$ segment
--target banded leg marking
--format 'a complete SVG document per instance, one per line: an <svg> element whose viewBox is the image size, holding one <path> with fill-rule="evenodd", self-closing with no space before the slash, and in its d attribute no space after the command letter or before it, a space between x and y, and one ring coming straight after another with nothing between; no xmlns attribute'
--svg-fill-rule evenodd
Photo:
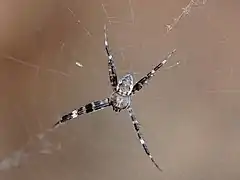
<svg viewBox="0 0 240 180"><path fill-rule="evenodd" d="M108 64L109 76L111 85L114 91L116 91L117 83L118 83L116 69L114 62L113 57L110 52L108 40L107 36L107 32L106 25L104 27L104 36L105 50L108 57Z"/></svg>
<svg viewBox="0 0 240 180"><path fill-rule="evenodd" d="M140 126L139 122L138 122L136 117L134 113L132 108L131 107L127 107L129 108L127 109L130 116L135 130L137 134L139 140L145 152L151 160L155 166L156 166L158 170L162 171L162 170L155 161L152 156L147 146L142 134L141 134L140 130Z"/></svg>
<svg viewBox="0 0 240 180"><path fill-rule="evenodd" d="M169 53L167 57L165 57L163 61L153 68L151 72L150 72L136 83L133 88L132 93L133 94L137 93L136 92L141 90L145 84L149 83L148 82L155 74L168 60L168 59L172 57L172 56L176 51L176 49L173 50L173 51Z"/></svg>
<svg viewBox="0 0 240 180"><path fill-rule="evenodd" d="M60 125L66 123L66 122L76 118L81 115L95 112L99 110L101 110L109 106L110 106L108 97L107 99L92 102L86 105L74 110L71 112L63 116L62 117L58 122L54 124L54 128L55 128Z"/></svg>

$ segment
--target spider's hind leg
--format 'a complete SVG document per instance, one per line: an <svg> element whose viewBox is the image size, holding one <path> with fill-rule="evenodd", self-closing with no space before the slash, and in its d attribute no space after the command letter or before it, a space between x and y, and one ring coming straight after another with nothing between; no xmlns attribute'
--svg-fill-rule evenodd
<svg viewBox="0 0 240 180"><path fill-rule="evenodd" d="M109 106L110 106L109 99L110 98L105 98L107 99L95 101L88 104L84 106L79 107L81 108L76 109L69 113L63 116L62 116L61 120L60 120L54 124L54 128L55 128L62 124L66 123L66 122L76 118L81 115L95 112L99 110L101 110Z"/></svg>
<svg viewBox="0 0 240 180"><path fill-rule="evenodd" d="M110 52L108 40L107 35L107 31L106 33L107 29L105 24L104 29L104 38L105 50L108 57L108 64L109 76L111 85L113 89L113 91L116 91L117 86L118 82L117 76L116 69L113 58L112 54Z"/></svg>
<svg viewBox="0 0 240 180"><path fill-rule="evenodd" d="M150 152L148 148L141 132L140 131L140 123L138 122L136 117L134 113L132 108L129 106L127 109L128 112L130 116L135 130L137 134L139 140L145 152L151 160L155 166L156 166L159 171L163 171L156 162Z"/></svg>

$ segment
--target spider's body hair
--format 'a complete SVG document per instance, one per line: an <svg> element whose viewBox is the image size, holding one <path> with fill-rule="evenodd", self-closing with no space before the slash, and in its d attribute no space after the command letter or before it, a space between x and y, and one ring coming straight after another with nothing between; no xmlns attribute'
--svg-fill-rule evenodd
<svg viewBox="0 0 240 180"><path fill-rule="evenodd" d="M129 106L131 102L131 97L129 96L123 96L116 92L115 92L111 94L110 99L110 103L112 107L115 112L120 112L122 110L126 109L128 106L129 108Z"/></svg>
<svg viewBox="0 0 240 180"><path fill-rule="evenodd" d="M110 97L110 104L112 105L113 109L115 112L119 112L124 109L125 109L130 106L131 101L131 97L130 96L134 85L133 82L133 77L131 74L127 74L121 78L118 82L116 89L116 91L112 93L112 94Z"/></svg>

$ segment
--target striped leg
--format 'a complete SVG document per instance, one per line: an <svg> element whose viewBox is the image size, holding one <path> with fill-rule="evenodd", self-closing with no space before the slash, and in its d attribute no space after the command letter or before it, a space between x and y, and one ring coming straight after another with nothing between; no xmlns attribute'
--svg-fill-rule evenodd
<svg viewBox="0 0 240 180"><path fill-rule="evenodd" d="M110 54L109 45L107 37L107 33L106 24L104 27L104 36L105 48L108 58L108 64L109 76L111 85L113 89L113 91L116 91L117 84L118 82L117 77L116 68L114 64L113 56Z"/></svg>
<svg viewBox="0 0 240 180"><path fill-rule="evenodd" d="M101 110L109 106L110 106L109 101L109 99L107 98L103 100L95 101L79 108L80 109L76 109L69 113L63 116L62 116L61 120L59 120L56 124L55 122L54 128L55 128L62 124L66 123L66 122L76 118L79 116L84 114L96 112L96 111Z"/></svg>
<svg viewBox="0 0 240 180"><path fill-rule="evenodd" d="M135 94L138 90L139 92L146 83L147 85L147 83L155 74L167 61L170 57L171 58L174 53L175 53L176 49L173 50L173 51L169 53L167 57L165 57L163 61L153 68L151 72L150 72L136 83L133 88L132 93L133 94Z"/></svg>
<svg viewBox="0 0 240 180"><path fill-rule="evenodd" d="M138 121L137 120L132 108L130 107L127 108L127 109L131 118L133 125L138 137L140 142L142 146L145 151L145 152L154 164L158 169L158 170L162 171L162 170L155 161L152 156L146 144L140 131L140 125Z"/></svg>

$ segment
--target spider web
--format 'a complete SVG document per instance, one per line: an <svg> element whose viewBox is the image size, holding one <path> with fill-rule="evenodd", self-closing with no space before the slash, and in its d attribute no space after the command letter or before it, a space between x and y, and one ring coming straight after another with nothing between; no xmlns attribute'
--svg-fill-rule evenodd
<svg viewBox="0 0 240 180"><path fill-rule="evenodd" d="M49 133L53 133L51 129L48 129L31 137L25 145L0 161L0 170L7 170L21 165L21 162L25 162L31 156L35 154L51 154L55 151L59 151L62 147L61 142L54 143L49 140ZM103 30L104 23L108 23L109 31L113 28L124 25L134 26L138 19L136 11L136 5L138 2L134 0L127 0L119 2L114 5L110 2L104 2L98 5L97 9L102 13L104 21L98 24ZM36 78L38 78L40 72L50 73L61 78L67 79L77 75L79 70L80 71L87 69L89 72L91 68L98 72L99 70L95 67L91 67L85 60L86 65L78 58L77 47L71 53L71 62L68 68L59 67L56 65L57 61L50 67L45 67L38 63L30 62L7 53L6 53L1 57L7 61L10 61L32 69L35 71ZM87 26L85 21L81 20L81 14L76 13L77 7L70 7L65 5L63 11L72 17L72 23L76 24L76 29L81 31L84 37L82 39L86 42L90 42L97 45L102 44L95 40L96 33L92 28ZM135 46L131 44L125 44L120 47L115 48L113 43L112 49L114 49L114 56L122 61L116 63L121 65L118 71L121 75L133 68L130 62L126 60L126 53L135 48ZM176 17L173 21L166 25L166 34L167 34L174 30L184 17L190 14L191 8L205 4L207 0L191 0L183 9L180 15ZM56 59L63 56L64 51L69 51L71 40L67 41L58 38L58 51L57 49L58 56ZM180 65L180 60L174 64L165 67L165 69L171 69ZM90 50L93 51L101 51L104 49L102 48ZM40 28L36 27L40 34L43 30ZM110 32L109 39L114 39ZM119 6L128 7L123 9L119 8ZM44 58L44 52L42 52L41 58ZM40 129L44 129L43 125L41 125ZM146 71L150 70L148 67ZM134 72L138 75L140 73ZM102 67L106 66L105 63ZM103 32L101 36L103 37Z"/></svg>

